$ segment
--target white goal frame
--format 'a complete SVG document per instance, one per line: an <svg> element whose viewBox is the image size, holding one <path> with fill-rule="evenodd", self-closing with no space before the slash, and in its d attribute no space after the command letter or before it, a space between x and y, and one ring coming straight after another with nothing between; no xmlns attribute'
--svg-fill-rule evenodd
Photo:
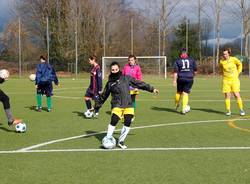
<svg viewBox="0 0 250 184"><path fill-rule="evenodd" d="M163 59L164 61L164 78L167 79L167 57L165 56L136 56L137 59L152 59L150 58L155 59ZM106 57L102 57L102 79L106 78L105 77L105 73L106 69L105 65L104 61L105 63L105 59L115 59L113 60L120 59L126 59L129 57L127 56L104 56ZM160 74L161 69L160 67L160 63L159 65L159 76Z"/></svg>

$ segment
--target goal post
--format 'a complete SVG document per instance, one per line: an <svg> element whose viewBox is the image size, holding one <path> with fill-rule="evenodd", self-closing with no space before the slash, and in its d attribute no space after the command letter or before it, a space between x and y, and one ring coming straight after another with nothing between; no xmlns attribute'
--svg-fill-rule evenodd
<svg viewBox="0 0 250 184"><path fill-rule="evenodd" d="M155 77L160 78L167 78L167 57L165 56L137 56L137 62L141 68L143 76ZM123 66L128 63L128 57L126 56L117 56L115 57L109 56L105 57L102 57L102 77L104 80L106 75L107 76L108 75L110 71L109 68L110 64L114 61L118 62L120 65L122 71Z"/></svg>

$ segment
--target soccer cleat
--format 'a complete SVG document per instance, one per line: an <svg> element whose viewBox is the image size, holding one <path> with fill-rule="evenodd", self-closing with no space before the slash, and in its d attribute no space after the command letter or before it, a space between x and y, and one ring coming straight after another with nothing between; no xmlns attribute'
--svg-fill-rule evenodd
<svg viewBox="0 0 250 184"><path fill-rule="evenodd" d="M41 112L42 111L42 107L36 107L36 111Z"/></svg>
<svg viewBox="0 0 250 184"><path fill-rule="evenodd" d="M241 116L245 116L245 111L244 110L240 110L240 114Z"/></svg>
<svg viewBox="0 0 250 184"><path fill-rule="evenodd" d="M118 148L119 147L122 149L127 149L127 146L123 143L125 142L118 142L117 146L118 144Z"/></svg>
<svg viewBox="0 0 250 184"><path fill-rule="evenodd" d="M99 115L99 113L93 113L93 118L96 118L97 119Z"/></svg>
<svg viewBox="0 0 250 184"><path fill-rule="evenodd" d="M51 110L53 109L49 108L48 107L47 112L51 112Z"/></svg>
<svg viewBox="0 0 250 184"><path fill-rule="evenodd" d="M15 119L11 122L8 122L8 124L9 126L16 125L20 123L22 123L22 119Z"/></svg>
<svg viewBox="0 0 250 184"><path fill-rule="evenodd" d="M85 117L87 118L91 118L93 116L93 112L88 110L85 112L84 113Z"/></svg>
<svg viewBox="0 0 250 184"><path fill-rule="evenodd" d="M186 111L181 111L181 114L184 115L186 114Z"/></svg>
<svg viewBox="0 0 250 184"><path fill-rule="evenodd" d="M227 111L229 112L226 112L226 116L231 116L231 111Z"/></svg>

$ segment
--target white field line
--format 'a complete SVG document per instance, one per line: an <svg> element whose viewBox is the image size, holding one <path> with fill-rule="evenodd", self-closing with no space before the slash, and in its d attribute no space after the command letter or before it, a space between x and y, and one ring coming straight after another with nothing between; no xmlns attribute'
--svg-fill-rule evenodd
<svg viewBox="0 0 250 184"><path fill-rule="evenodd" d="M236 150L250 150L250 147L182 147L176 148L178 147L174 147L170 148L136 148L120 149L101 149L103 148L95 149L60 149L42 150L23 150L5 151L0 151L0 154L8 154L27 153L47 153L66 152L111 152L130 151L198 151L217 150L231 150L229 151Z"/></svg>
<svg viewBox="0 0 250 184"><path fill-rule="evenodd" d="M76 139L80 138L93 136L101 134L106 133L106 131L103 131L95 133L81 135L65 138L54 140L53 140L46 142L38 144L24 148L17 150L18 151L23 151L21 152L27 151L38 148L60 142ZM193 124L210 123L223 122L230 121L229 119L226 119L222 120L214 120L198 121L180 122L175 123L171 123L159 124L143 126L136 127L132 127L130 128L134 130L136 129L140 129L151 128L167 126L185 125ZM234 121L245 121L249 119L247 119L234 119ZM115 130L118 131L120 131L120 129Z"/></svg>

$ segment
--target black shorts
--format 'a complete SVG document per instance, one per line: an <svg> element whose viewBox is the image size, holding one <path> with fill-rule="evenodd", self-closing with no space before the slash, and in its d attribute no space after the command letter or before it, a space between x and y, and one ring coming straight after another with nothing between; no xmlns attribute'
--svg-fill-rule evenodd
<svg viewBox="0 0 250 184"><path fill-rule="evenodd" d="M96 92L97 93L93 93L93 91L89 88L86 90L85 97L91 98L92 100L96 100L98 97L98 93Z"/></svg>
<svg viewBox="0 0 250 184"><path fill-rule="evenodd" d="M53 95L53 86L51 82L42 82L38 84L37 90L37 94L47 95L46 96L48 97Z"/></svg>
<svg viewBox="0 0 250 184"><path fill-rule="evenodd" d="M189 93L190 93L193 83L193 79L184 79L180 78L182 79L177 79L177 92L182 93L182 92Z"/></svg>

